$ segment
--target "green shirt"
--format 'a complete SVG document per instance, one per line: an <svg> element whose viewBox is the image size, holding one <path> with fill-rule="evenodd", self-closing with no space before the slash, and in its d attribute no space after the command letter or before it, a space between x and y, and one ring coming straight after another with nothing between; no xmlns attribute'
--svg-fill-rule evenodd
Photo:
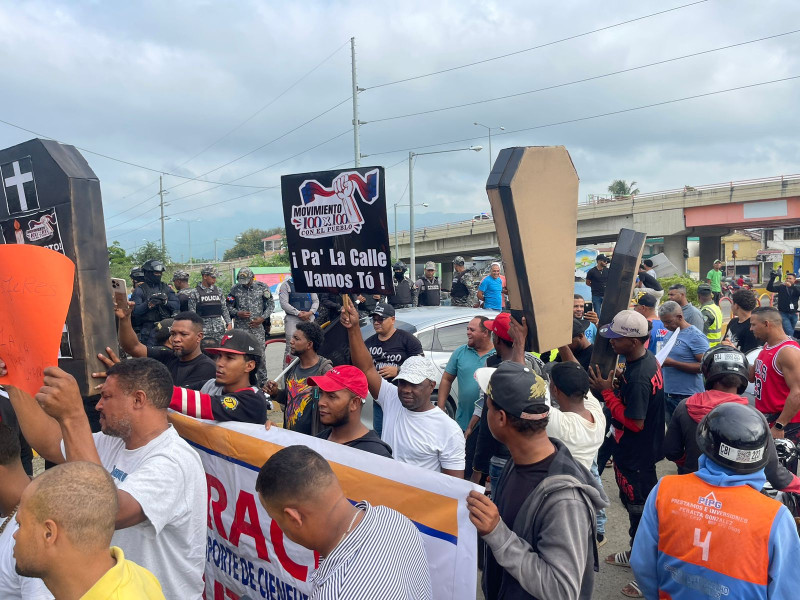
<svg viewBox="0 0 800 600"><path fill-rule="evenodd" d="M479 356L477 351L466 344L456 349L451 356L445 369L447 373L456 377L458 385L458 403L456 415L456 419L462 431L465 431L469 424L475 408L475 403L480 395L480 388L474 377L474 373L478 368L485 367L487 358L497 353L493 348L486 354Z"/></svg>
<svg viewBox="0 0 800 600"><path fill-rule="evenodd" d="M722 274L721 270L712 269L707 273L707 278L710 282L711 291L717 293L721 292L721 282Z"/></svg>

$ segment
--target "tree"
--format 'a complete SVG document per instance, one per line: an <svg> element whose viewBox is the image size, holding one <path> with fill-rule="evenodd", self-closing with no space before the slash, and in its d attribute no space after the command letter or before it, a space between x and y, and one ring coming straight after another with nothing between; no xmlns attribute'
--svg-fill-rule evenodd
<svg viewBox="0 0 800 600"><path fill-rule="evenodd" d="M153 259L161 260L165 265L171 263L168 252L161 250L161 245L151 241L148 241L136 251L133 255L134 262L138 265L141 265L148 260Z"/></svg>
<svg viewBox="0 0 800 600"><path fill-rule="evenodd" d="M633 181L629 184L624 180L618 180L613 181L611 185L608 186L608 191L614 196L621 196L625 197L634 196L640 193L639 189L636 188L637 182Z"/></svg>
<svg viewBox="0 0 800 600"><path fill-rule="evenodd" d="M225 261L249 256L262 255L264 246L262 239L283 231L282 227L276 227L271 229L266 230L254 228L250 228L244 231L238 236L236 245L225 251L223 258Z"/></svg>
<svg viewBox="0 0 800 600"><path fill-rule="evenodd" d="M111 246L108 247L109 260L109 264L116 265L129 264L132 258L128 256L118 241L114 241Z"/></svg>

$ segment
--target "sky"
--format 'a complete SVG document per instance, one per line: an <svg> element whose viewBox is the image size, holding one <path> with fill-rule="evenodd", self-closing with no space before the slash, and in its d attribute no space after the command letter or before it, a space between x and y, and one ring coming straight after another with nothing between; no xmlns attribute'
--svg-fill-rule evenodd
<svg viewBox="0 0 800 600"><path fill-rule="evenodd" d="M490 161L487 130L474 122L492 126L492 159L504 146L565 145L580 176L579 200L604 192L614 179L635 180L641 193L800 172L799 78L720 93L726 90L800 76L800 31L800 4L794 0L643 0L534 2L529 0L357 1L192 1L104 3L73 0L63 2L0 3L1 102L0 149L42 136L80 147L101 183L108 244L117 239L128 251L148 240L159 241L158 178L163 172L167 246L174 259L188 258L190 227L192 256L212 257L216 238L220 254L244 228L281 226L280 175L352 167L354 156L350 38L355 36L359 108L362 166L385 166L389 225L394 228L392 203L408 204L408 154L458 150L414 159L414 199L418 225L463 219L489 208L485 187ZM400 206L397 227L408 228L407 207ZM541 91L488 102L482 101L536 90ZM481 152L459 151L480 144Z"/></svg>

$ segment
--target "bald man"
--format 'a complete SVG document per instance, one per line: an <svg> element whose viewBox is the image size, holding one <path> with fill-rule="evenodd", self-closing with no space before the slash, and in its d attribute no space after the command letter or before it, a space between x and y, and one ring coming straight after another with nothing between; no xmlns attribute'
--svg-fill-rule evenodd
<svg viewBox="0 0 800 600"><path fill-rule="evenodd" d="M365 500L352 505L344 494L337 478L324 458L306 446L288 446L275 454L262 466L255 485L262 505L290 540L319 554L323 560L309 580L313 587L310 600L362 600L366 598L391 598L395 600L430 600L432 596L429 569L420 534L411 521L401 514L385 506L372 506Z"/></svg>
<svg viewBox="0 0 800 600"><path fill-rule="evenodd" d="M52 468L35 479L23 492L16 518L19 525L14 553L17 571L24 576L41 578L56 600L100 600L105 598L164 600L160 584L152 573L125 558L119 547L110 547L118 509L117 494L113 479L101 466L87 462L72 462Z"/></svg>

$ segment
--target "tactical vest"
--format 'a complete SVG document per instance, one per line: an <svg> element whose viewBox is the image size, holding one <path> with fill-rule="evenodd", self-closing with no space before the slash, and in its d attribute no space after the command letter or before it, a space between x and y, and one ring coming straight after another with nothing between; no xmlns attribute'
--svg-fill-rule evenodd
<svg viewBox="0 0 800 600"><path fill-rule="evenodd" d="M308 311L311 309L313 302L309 293L300 293L295 291L293 280L289 280L289 304L300 311Z"/></svg>
<svg viewBox="0 0 800 600"><path fill-rule="evenodd" d="M421 306L440 306L441 293L440 284L438 278L434 277L432 282L423 276L418 299L418 304Z"/></svg>
<svg viewBox="0 0 800 600"><path fill-rule="evenodd" d="M456 298L465 298L469 296L469 289L467 285L460 280L468 274L466 270L462 272L454 274L451 289L451 297Z"/></svg>
<svg viewBox="0 0 800 600"><path fill-rule="evenodd" d="M720 307L713 303L701 307L702 312L710 311L714 315L714 320L709 327L706 333L707 338L709 342L709 346L712 348L719 344L721 340L722 334L723 316Z"/></svg>
<svg viewBox="0 0 800 600"><path fill-rule="evenodd" d="M189 310L188 306L189 302L189 295L188 290L182 290L177 293L181 313Z"/></svg>
<svg viewBox="0 0 800 600"><path fill-rule="evenodd" d="M200 317L205 318L222 317L222 296L220 291L215 284L210 288L204 288L198 283L196 290L198 297L196 308L196 312Z"/></svg>
<svg viewBox="0 0 800 600"><path fill-rule="evenodd" d="M394 293L388 299L389 304L395 307L402 305L411 305L413 301L411 284L409 280L405 278L399 282L396 282Z"/></svg>
<svg viewBox="0 0 800 600"><path fill-rule="evenodd" d="M157 322L172 316L172 310L166 304L151 308L141 317L140 322L143 323L148 322L152 323ZM145 305L147 304L150 297L156 293L164 293L168 298L170 289L167 284L161 281L156 288L150 287L145 281L139 286L142 290Z"/></svg>

